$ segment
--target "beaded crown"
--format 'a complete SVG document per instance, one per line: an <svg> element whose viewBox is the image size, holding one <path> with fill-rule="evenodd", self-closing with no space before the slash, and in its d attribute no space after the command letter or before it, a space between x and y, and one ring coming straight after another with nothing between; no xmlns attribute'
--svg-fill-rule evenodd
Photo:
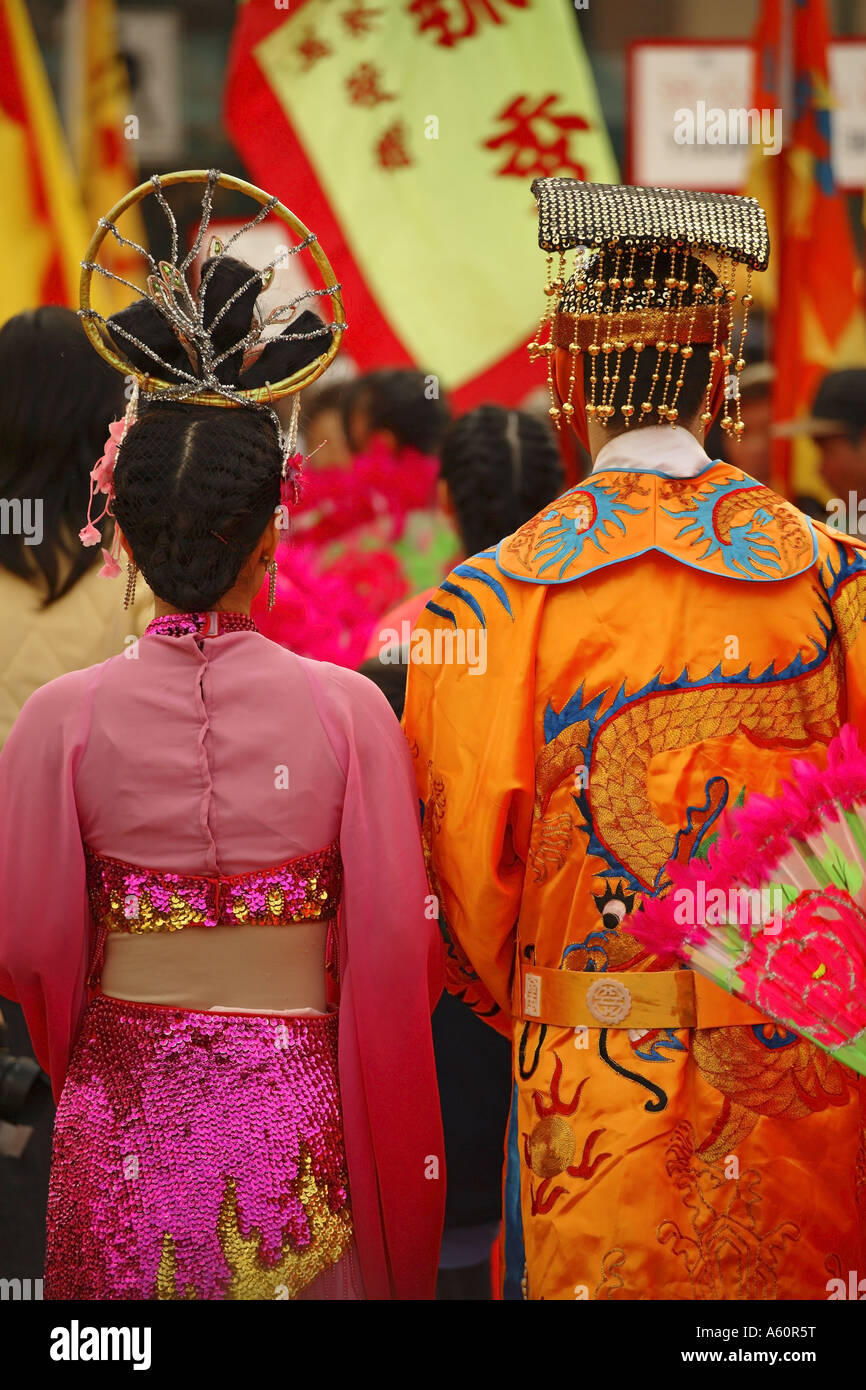
<svg viewBox="0 0 866 1390"><path fill-rule="evenodd" d="M677 402L694 344L710 344L710 369L701 424L709 426L712 384L720 364L726 376L723 428L738 438L744 431L739 409L739 373L743 370L753 271L765 270L770 258L766 216L756 200L727 194L587 183L567 178L546 178L533 181L539 216L539 245L547 254L546 306L529 354L547 356L550 415L557 427L574 414L573 389L583 353L591 359L585 414L606 427L618 414L627 428L635 415L673 424L678 420ZM641 401L632 398L642 352L656 351L651 387ZM745 291L739 294L735 277L742 266L746 275ZM740 306L742 313L736 350L733 340ZM567 253L574 251L574 263L569 275ZM621 374L631 369L620 388Z"/></svg>

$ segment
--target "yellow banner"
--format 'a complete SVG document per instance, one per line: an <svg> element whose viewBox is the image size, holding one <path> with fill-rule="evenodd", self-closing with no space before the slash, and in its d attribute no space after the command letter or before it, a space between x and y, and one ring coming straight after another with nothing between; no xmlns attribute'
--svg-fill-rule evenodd
<svg viewBox="0 0 866 1390"><path fill-rule="evenodd" d="M443 373L456 388L526 340L538 317L543 267L530 182L538 175L565 175L603 182L617 182L618 173L575 17L560 0L361 0L337 6L328 0L308 0L256 47L255 54L326 193L355 260L380 309L416 361Z"/></svg>
<svg viewBox="0 0 866 1390"><path fill-rule="evenodd" d="M79 261L87 244L88 236L76 181L44 66L23 0L2 0L0 35L0 161L4 188L0 201L0 257L5 271L0 279L0 321L45 302L78 305Z"/></svg>

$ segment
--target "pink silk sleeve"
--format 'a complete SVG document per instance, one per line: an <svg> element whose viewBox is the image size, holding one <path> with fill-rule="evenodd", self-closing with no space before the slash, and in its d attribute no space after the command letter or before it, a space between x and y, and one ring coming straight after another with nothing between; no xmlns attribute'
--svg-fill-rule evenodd
<svg viewBox="0 0 866 1390"><path fill-rule="evenodd" d="M367 1296L372 1298L433 1299L445 1200L444 1146L429 1014L443 987L442 945L434 915L428 915L428 890L420 837L417 797L409 752L396 718L379 690L357 673L309 664L307 669L323 728L345 772L346 786L340 838L345 877L340 927L340 1079L354 1221Z"/></svg>
<svg viewBox="0 0 866 1390"><path fill-rule="evenodd" d="M89 724L90 692L96 667L59 678L35 692L24 706L0 754L0 994L21 1003L36 1056L50 1076L55 1097L59 1097L86 998L86 979L90 941L90 921L84 861L74 789L75 770Z"/></svg>

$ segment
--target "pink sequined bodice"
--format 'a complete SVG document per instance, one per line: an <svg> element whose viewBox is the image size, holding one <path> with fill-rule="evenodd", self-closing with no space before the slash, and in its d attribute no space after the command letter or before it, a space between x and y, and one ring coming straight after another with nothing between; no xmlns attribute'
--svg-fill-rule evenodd
<svg viewBox="0 0 866 1390"><path fill-rule="evenodd" d="M152 871L86 850L87 886L94 922L101 932L173 932L184 928L244 925L282 925L333 918L340 904L342 872L339 844L336 840L323 849L263 870L227 877L206 877Z"/></svg>

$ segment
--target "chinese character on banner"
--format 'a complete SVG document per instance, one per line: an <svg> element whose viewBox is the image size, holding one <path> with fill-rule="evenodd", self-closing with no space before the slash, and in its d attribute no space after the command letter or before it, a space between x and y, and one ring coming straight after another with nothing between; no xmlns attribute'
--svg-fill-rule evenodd
<svg viewBox="0 0 866 1390"><path fill-rule="evenodd" d="M341 283L349 322L344 349L362 370L412 363L439 377L460 410L493 398L509 405L520 402L540 381L525 349L538 321L545 267L529 185L535 175L574 175L595 182L618 182L618 172L573 5L567 0L293 0L277 8L272 0L246 0L238 5L226 104L227 127L256 184L282 197L317 236Z"/></svg>
<svg viewBox="0 0 866 1390"><path fill-rule="evenodd" d="M406 147L406 133L405 122L397 121L392 124L378 142L376 148L378 162L383 169L392 170L410 165L414 162Z"/></svg>
<svg viewBox="0 0 866 1390"><path fill-rule="evenodd" d="M497 173L527 179L567 174L582 180L586 178L585 166L570 157L570 132L589 131L587 119L579 115L554 114L551 108L560 100L556 94L549 94L528 110L529 97L519 95L500 112L497 120L511 123L502 133L483 142L484 148L495 150L511 148L511 156L498 168ZM552 127L561 134L551 142L543 143L539 128Z"/></svg>
<svg viewBox="0 0 866 1390"><path fill-rule="evenodd" d="M380 84L381 72L374 64L365 62L358 65L349 75L346 80L346 87L349 93L349 99L354 104L366 107L373 107L382 103L395 100L395 94L383 90Z"/></svg>
<svg viewBox="0 0 866 1390"><path fill-rule="evenodd" d="M411 0L408 12L420 20L419 32L423 33L429 30L439 30L436 44L449 48L478 33L479 21L488 18L496 25L504 24L506 16L502 12L505 5L521 10L529 8L530 0Z"/></svg>
<svg viewBox="0 0 866 1390"><path fill-rule="evenodd" d="M355 4L342 11L340 16L345 29L353 37L361 37L371 32L375 19L383 13L382 9L366 8L361 0L356 0Z"/></svg>
<svg viewBox="0 0 866 1390"><path fill-rule="evenodd" d="M319 60L330 55L333 51L331 46L317 38L310 28L300 42L296 46L295 51L302 60L303 70L307 71Z"/></svg>

